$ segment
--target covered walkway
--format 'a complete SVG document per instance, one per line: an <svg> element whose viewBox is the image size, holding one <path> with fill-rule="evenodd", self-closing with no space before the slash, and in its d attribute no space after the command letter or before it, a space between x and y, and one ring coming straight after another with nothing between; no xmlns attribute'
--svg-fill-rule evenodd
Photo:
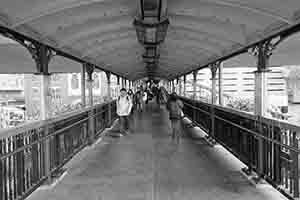
<svg viewBox="0 0 300 200"><path fill-rule="evenodd" d="M35 120L17 127L0 131L0 200L44 199L117 199L153 199L157 200L192 199L210 200L231 199L280 199L282 194L292 199L300 199L299 167L300 126L276 119L268 118L270 99L280 99L281 110L285 109L288 94L283 77L270 68L285 65L299 65L299 58L300 8L300 0L251 0L55 0L27 0L24 4L17 0L1 0L0 5L0 35L4 37L0 42L0 73L34 74L30 82L25 105L27 118ZM148 82L156 83L169 93L176 92L184 104L183 112L193 122L188 130L195 131L193 126L200 126L208 135L192 141L187 136L178 147L170 141L170 130L165 110L150 110L140 116L135 116L135 126L133 134L120 138L105 136L104 131L117 118L116 101L121 88L146 91ZM235 105L228 109L228 92L240 98L239 91L231 89L242 79L227 76L237 71L235 67L249 67L252 71L243 73L246 81L242 86L252 100L246 105L249 112L237 110ZM63 167L67 169L67 175L51 190L35 190L43 184L48 184L61 174ZM74 97L80 104L74 111L62 112L63 99L69 100ZM241 173L241 167L250 176L256 176L257 183L268 181L274 188L267 184L251 185ZM202 96L202 70L209 70L209 83ZM68 79L63 79L59 87L53 83L59 73L70 73ZM101 142L95 142L101 137ZM208 142L216 146L211 147Z"/></svg>
<svg viewBox="0 0 300 200"><path fill-rule="evenodd" d="M62 200L66 199L79 200L85 199L90 200L147 200L172 200L183 199L190 200L195 199L208 200L219 199L268 200L285 199L282 195L269 185L255 186L250 183L241 173L242 164L228 152L221 147L212 148L204 139L193 140L186 136L178 147L170 140L170 126L165 109L162 106L161 109L150 109L144 113L135 115L134 132L130 135L120 138L114 138L109 136L109 132L107 132L101 141L91 147L86 148L72 159L66 166L68 173L56 186L48 190L36 190L27 200ZM187 133L191 131L185 130Z"/></svg>

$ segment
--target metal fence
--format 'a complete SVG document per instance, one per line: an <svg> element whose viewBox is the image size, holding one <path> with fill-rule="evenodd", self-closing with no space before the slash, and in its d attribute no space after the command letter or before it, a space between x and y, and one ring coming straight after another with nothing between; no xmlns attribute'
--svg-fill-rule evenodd
<svg viewBox="0 0 300 200"><path fill-rule="evenodd" d="M256 171L261 176L283 193L290 198L299 197L299 167L298 162L300 150L299 145L300 127L285 122L253 115L243 112L194 100L188 99L184 97L179 97L184 103L184 113L196 124L204 130L213 138L248 166L248 169Z"/></svg>
<svg viewBox="0 0 300 200"><path fill-rule="evenodd" d="M92 138L99 137L104 129L109 126L112 121L116 116L116 108L115 101L107 103L84 109L80 111L67 114L57 118L33 123L0 132L0 200L7 200L24 199L33 191L55 173L69 160L78 152L90 143Z"/></svg>

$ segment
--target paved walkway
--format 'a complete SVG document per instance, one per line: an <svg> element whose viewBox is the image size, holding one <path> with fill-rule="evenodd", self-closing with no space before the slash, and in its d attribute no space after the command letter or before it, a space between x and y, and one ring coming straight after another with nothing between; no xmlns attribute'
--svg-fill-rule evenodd
<svg viewBox="0 0 300 200"><path fill-rule="evenodd" d="M71 162L67 164L68 173L52 190L38 190L27 199L32 200L142 200L246 200L267 200L286 199L270 186L258 187L258 188L250 184L240 172L241 164L232 156L221 147L213 148L208 145L204 140L193 141L185 137L178 147L170 139L170 130L166 112L162 109L154 111L149 111L135 116L134 133L128 136L120 138L104 137L102 141L90 148L86 148L75 157Z"/></svg>

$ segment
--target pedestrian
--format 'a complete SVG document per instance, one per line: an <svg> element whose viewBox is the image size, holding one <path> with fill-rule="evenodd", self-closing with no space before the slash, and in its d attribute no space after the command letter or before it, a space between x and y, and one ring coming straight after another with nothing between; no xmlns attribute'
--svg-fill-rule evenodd
<svg viewBox="0 0 300 200"><path fill-rule="evenodd" d="M120 95L117 100L117 115L119 116L120 126L121 137L123 133L123 135L127 135L129 132L129 117L132 107L132 102L130 99L130 98L127 93L125 88L122 88L120 91Z"/></svg>
<svg viewBox="0 0 300 200"><path fill-rule="evenodd" d="M133 105L134 105L134 94L132 90L133 89L129 89L127 94L132 103L132 105ZM133 113L134 109L133 110L134 106L133 106L132 107L131 111L131 115Z"/></svg>
<svg viewBox="0 0 300 200"><path fill-rule="evenodd" d="M142 111L145 109L146 105L148 102L148 95L147 90L143 90L145 91L142 91Z"/></svg>
<svg viewBox="0 0 300 200"><path fill-rule="evenodd" d="M181 121L183 117L183 113L182 108L183 110L183 104L181 100L180 101L176 94L177 93L172 93L169 98L167 104L167 109L169 112L169 118L171 122L172 132L172 137L173 141L175 138L178 145L179 144L181 135L182 129Z"/></svg>

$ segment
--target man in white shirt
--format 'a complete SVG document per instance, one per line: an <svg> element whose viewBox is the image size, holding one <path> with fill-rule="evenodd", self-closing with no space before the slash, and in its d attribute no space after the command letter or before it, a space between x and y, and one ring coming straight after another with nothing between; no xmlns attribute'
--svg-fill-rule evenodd
<svg viewBox="0 0 300 200"><path fill-rule="evenodd" d="M128 96L125 88L122 88L120 91L120 95L117 100L117 113L119 117L120 123L120 132L123 134L128 135L129 123L128 115L129 117L133 104L132 106L132 102Z"/></svg>

